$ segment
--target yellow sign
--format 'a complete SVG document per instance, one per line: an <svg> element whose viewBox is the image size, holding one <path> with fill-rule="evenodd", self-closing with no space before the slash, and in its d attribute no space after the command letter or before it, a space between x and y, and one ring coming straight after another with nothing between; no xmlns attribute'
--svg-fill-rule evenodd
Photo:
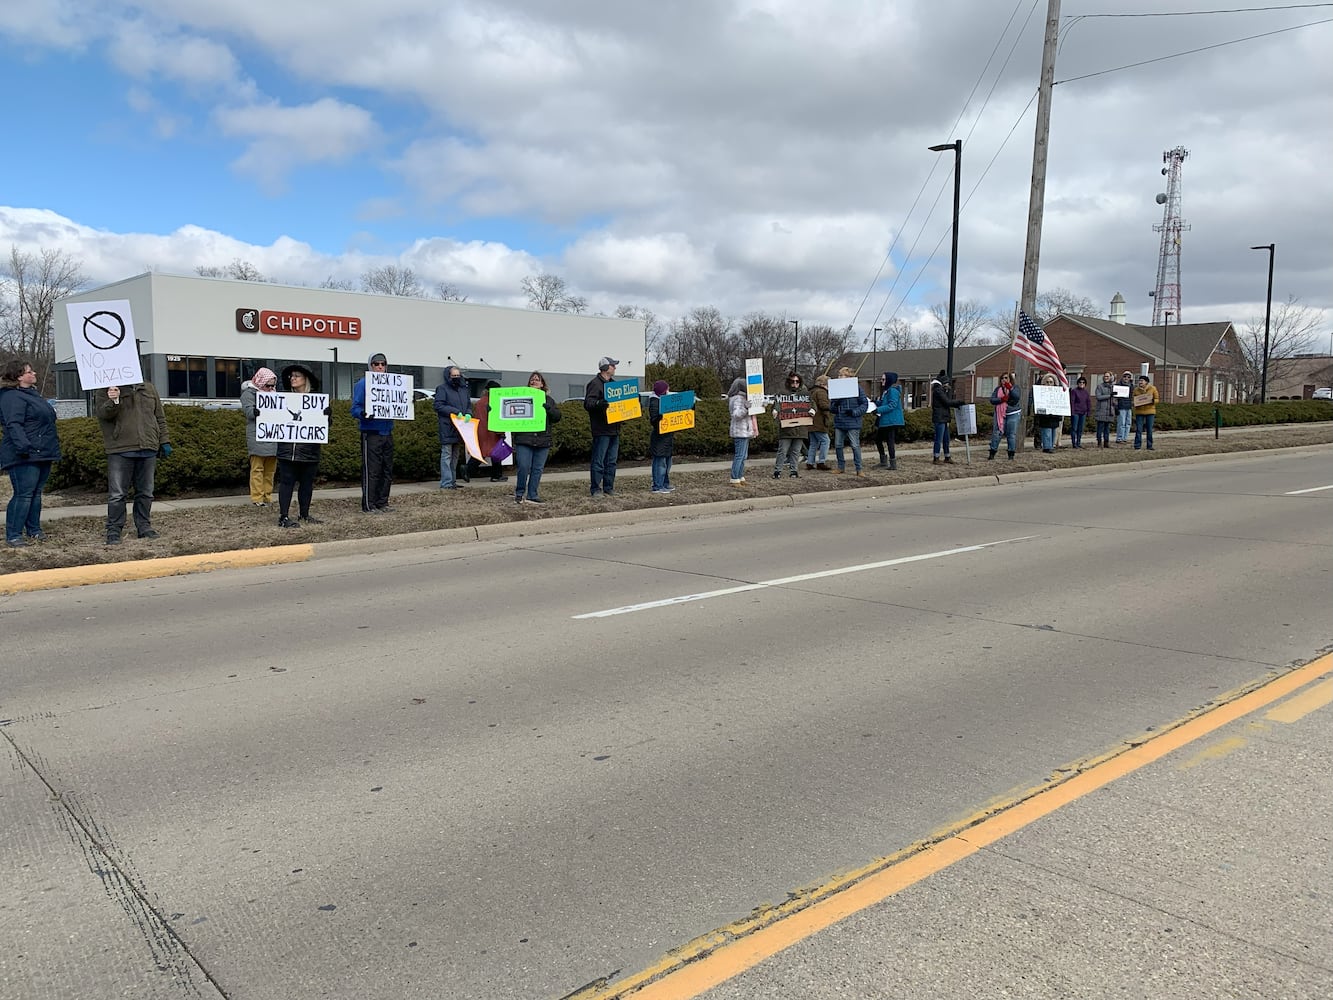
<svg viewBox="0 0 1333 1000"><path fill-rule="evenodd" d="M684 410L660 414L659 433L670 433L693 428L695 424L695 415L693 410Z"/></svg>
<svg viewBox="0 0 1333 1000"><path fill-rule="evenodd" d="M637 395L630 398L607 403L607 423L613 423L641 417L641 406L639 397Z"/></svg>

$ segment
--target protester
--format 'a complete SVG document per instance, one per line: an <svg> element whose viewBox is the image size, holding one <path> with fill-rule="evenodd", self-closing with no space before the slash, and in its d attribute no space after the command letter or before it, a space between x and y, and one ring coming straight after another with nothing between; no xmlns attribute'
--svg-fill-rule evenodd
<svg viewBox="0 0 1333 1000"><path fill-rule="evenodd" d="M385 513L390 511L389 499L392 483L394 449L392 420L372 418L366 399L366 379L362 376L353 387L351 415L359 421L361 441L362 474L361 489L361 509L363 513ZM372 371L387 371L387 360L385 354L377 352L370 356L367 367Z"/></svg>
<svg viewBox="0 0 1333 1000"><path fill-rule="evenodd" d="M543 406L546 416L546 426L542 431L512 432L514 459L516 470L515 503L544 504L539 495L539 486L547 459L553 443L553 425L562 419L563 414L555 400L551 398L546 380L540 372L535 371L530 374L527 384L529 388L540 389L544 393Z"/></svg>
<svg viewBox="0 0 1333 1000"><path fill-rule="evenodd" d="M649 454L651 462L651 492L657 494L669 494L675 490L670 483L670 471L672 464L674 448L674 432L661 433L660 426L662 416L661 407L661 398L669 392L668 383L664 380L658 380L653 383L653 394L648 401L648 416L650 425Z"/></svg>
<svg viewBox="0 0 1333 1000"><path fill-rule="evenodd" d="M1109 449L1111 429L1115 419L1114 377L1111 372L1105 372L1095 389L1095 414L1097 447Z"/></svg>
<svg viewBox="0 0 1333 1000"><path fill-rule="evenodd" d="M268 367L262 367L256 371L251 379L243 384L240 400L242 410L246 420L247 449L249 457L250 473L249 486L251 503L256 507L267 507L272 500L277 462L277 442L267 441L258 441L256 431L258 412L256 396L259 391L273 391L277 384L277 375Z"/></svg>
<svg viewBox="0 0 1333 1000"><path fill-rule="evenodd" d="M40 522L44 487L49 477L53 463L61 459L61 450L56 428L56 411L35 387L38 377L31 364L13 359L0 370L0 423L3 427L3 436L0 440L0 468L8 473L13 493L6 507L5 539L8 546L18 548L45 538Z"/></svg>
<svg viewBox="0 0 1333 1000"><path fill-rule="evenodd" d="M1081 441L1088 415L1091 413L1091 397L1087 388L1088 383L1086 377L1081 376L1077 378L1075 387L1070 391L1071 425L1070 431L1073 448L1078 449L1082 448Z"/></svg>
<svg viewBox="0 0 1333 1000"><path fill-rule="evenodd" d="M1054 453L1055 447L1056 432L1064 420L1061 416L1053 414L1036 414L1035 421L1038 431L1040 447L1043 452L1049 454ZM1040 379L1040 385L1055 387L1058 383L1054 375L1047 373Z"/></svg>
<svg viewBox="0 0 1333 1000"><path fill-rule="evenodd" d="M478 425L477 432L478 446L482 459L470 455L467 459L468 475L464 478L469 482L472 475L479 474L484 461L489 466L489 481L495 483L508 481L504 473L503 460L509 455L508 445L504 443L504 434L489 428L489 394L492 389L500 388L500 383L490 379L474 404L472 414ZM503 449L503 454L499 453L498 449Z"/></svg>
<svg viewBox="0 0 1333 1000"><path fill-rule="evenodd" d="M809 431L805 466L807 470L816 469L824 471L830 471L827 461L829 449L832 416L828 390L829 379L825 374L815 378L815 384L811 394L812 399L813 421Z"/></svg>
<svg viewBox="0 0 1333 1000"><path fill-rule="evenodd" d="M901 387L898 383L898 374L894 372L883 372L880 379L881 394L875 410L877 429L877 443L880 457L879 468L897 471L896 448L896 437L898 428L905 425L905 417L902 405Z"/></svg>
<svg viewBox="0 0 1333 1000"><path fill-rule="evenodd" d="M311 515L310 508L314 484L322 450L322 444L305 441L297 442L278 443L276 453L279 508L279 526L283 528L298 528L301 522L318 525L322 520ZM282 382L285 393L320 393L320 382L311 369L305 365L297 363L285 367L282 372ZM299 522L288 517L294 489L297 495ZM326 406L323 414L328 415L330 409Z"/></svg>
<svg viewBox="0 0 1333 1000"><path fill-rule="evenodd" d="M148 381L125 387L113 386L94 392L93 410L101 429L108 458L108 477L109 493L106 538L106 545L119 545L126 521L126 503L130 490L134 491L133 518L139 539L155 539L161 536L150 523L157 458L169 458L172 450L162 402L156 388Z"/></svg>
<svg viewBox="0 0 1333 1000"><path fill-rule="evenodd" d="M1160 397L1159 392L1146 375L1140 375L1132 401L1135 420L1134 450L1139 450L1146 431L1146 450L1154 450L1153 437L1156 407Z"/></svg>
<svg viewBox="0 0 1333 1000"><path fill-rule="evenodd" d="M995 408L988 456L988 460L993 460L997 453L1002 435L1006 441L1008 458L1014 460L1022 412L1021 403L1022 394L1017 385L1014 373L1010 372L1002 376L999 384L991 394L990 401Z"/></svg>
<svg viewBox="0 0 1333 1000"><path fill-rule="evenodd" d="M456 472L459 462L465 459L465 449L462 437L452 421L453 416L467 416L471 414L472 404L467 383L458 366L452 365L446 370L444 381L436 388L432 406L437 414L438 435L440 442L440 462L441 476L438 489L461 489Z"/></svg>
<svg viewBox="0 0 1333 1000"><path fill-rule="evenodd" d="M846 469L845 445L850 444L852 452L855 476L864 477L860 439L863 417L871 409L868 397L858 386L858 393L856 397L839 398L831 401L837 469L831 471L835 474L844 474ZM838 371L838 378L855 378L855 373L851 368L843 367Z"/></svg>
<svg viewBox="0 0 1333 1000"><path fill-rule="evenodd" d="M613 497L621 428L620 423L609 423L607 419L608 404L605 397L605 385L614 379L619 361L605 355L598 362L598 373L588 384L585 391L584 408L588 412L592 437L590 461L590 495L595 498L600 495Z"/></svg>
<svg viewBox="0 0 1333 1000"><path fill-rule="evenodd" d="M944 369L930 383L932 421L934 426L933 464L940 464L941 456L944 463L951 464L949 423L951 415L950 410L963 406L963 401L951 396L952 383Z"/></svg>
<svg viewBox="0 0 1333 1000"><path fill-rule="evenodd" d="M733 442L733 458L731 472L730 485L739 489L746 485L744 470L748 454L750 440L757 435L757 427L755 419L750 415L746 381L742 376L733 381L728 391L729 432Z"/></svg>
<svg viewBox="0 0 1333 1000"><path fill-rule="evenodd" d="M1133 422L1133 406L1132 402L1133 386L1133 377L1129 371L1124 371L1117 384L1123 388L1122 394L1115 397L1117 425L1115 443L1119 444L1127 442Z"/></svg>
<svg viewBox="0 0 1333 1000"><path fill-rule="evenodd" d="M773 471L773 479L780 479L784 464L789 468L789 478L799 478L798 467L802 445L807 443L810 431L810 425L783 427L779 422L777 454ZM798 395L803 393L803 381L799 373L793 370L786 377L783 395ZM778 420L779 404L775 401L773 410L774 420Z"/></svg>

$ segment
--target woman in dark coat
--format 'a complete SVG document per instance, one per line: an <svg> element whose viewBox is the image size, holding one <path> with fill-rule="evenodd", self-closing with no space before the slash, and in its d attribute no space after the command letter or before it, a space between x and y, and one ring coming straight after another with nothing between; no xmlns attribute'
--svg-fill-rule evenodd
<svg viewBox="0 0 1333 1000"><path fill-rule="evenodd" d="M40 526L43 490L53 464L61 458L60 445L56 430L56 412L35 388L37 375L29 363L12 360L0 373L0 417L3 421L3 436L0 440L0 468L8 472L13 492L6 511L6 543L11 547L26 547L31 539L39 541L45 538Z"/></svg>
<svg viewBox="0 0 1333 1000"><path fill-rule="evenodd" d="M310 506L322 445L308 442L281 442L277 449L277 465L278 495L280 511L279 526L285 528L298 528L301 522L318 525L322 520L310 515ZM320 382L311 369L302 364L293 364L284 368L281 374L282 391L293 393L319 393ZM299 521L289 518L290 505L294 489L298 500ZM326 407L324 411L326 416L330 410Z"/></svg>
<svg viewBox="0 0 1333 1000"><path fill-rule="evenodd" d="M533 371L527 382L528 387L541 389L545 393L544 406L546 417L546 428L541 432L513 432L512 438L516 471L515 500L517 504L544 504L539 495L539 486L546 461L553 443L552 425L562 419L563 414L556 402L551 398L546 380L540 372Z"/></svg>

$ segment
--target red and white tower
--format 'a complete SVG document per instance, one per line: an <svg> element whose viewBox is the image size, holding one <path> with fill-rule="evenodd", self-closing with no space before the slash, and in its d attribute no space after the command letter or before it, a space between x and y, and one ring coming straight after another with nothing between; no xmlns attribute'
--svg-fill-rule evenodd
<svg viewBox="0 0 1333 1000"><path fill-rule="evenodd" d="M1164 152L1162 174L1167 177L1167 191L1156 196L1157 203L1164 206L1163 222L1152 229L1161 233L1158 275L1154 295L1153 326L1161 325L1165 314L1169 313L1178 325L1182 321L1181 308L1180 273L1181 234L1190 229L1181 216L1181 168L1189 152L1180 146Z"/></svg>

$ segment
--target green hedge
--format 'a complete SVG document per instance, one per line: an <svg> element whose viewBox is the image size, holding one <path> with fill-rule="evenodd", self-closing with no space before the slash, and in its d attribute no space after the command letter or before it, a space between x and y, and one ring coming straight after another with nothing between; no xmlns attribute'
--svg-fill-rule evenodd
<svg viewBox="0 0 1333 1000"><path fill-rule="evenodd" d="M164 496L223 489L243 490L249 478L243 414L235 410L213 410L169 405L165 407L175 449L171 458L158 463L157 492ZM95 418L61 419L58 426L64 458L53 469L49 487L55 490L72 488L98 492L106 490L106 458ZM400 422L395 431L395 479L422 482L439 475L437 418L429 401L418 401L413 422ZM357 482L360 478L359 434L347 400L332 404L330 444L323 448L320 473L324 481ZM1333 401L1274 401L1262 406L1233 404L1220 406L1223 427L1260 424L1333 421ZM705 457L730 454L729 420L724 399L704 399L697 404L695 428L676 434L675 454ZM589 423L580 401L561 403L564 418L554 427L553 463L586 462L590 448ZM1156 425L1160 431L1212 427L1214 405L1205 403L1159 404ZM626 461L646 458L650 431L646 419L627 421L622 430L620 454ZM932 439L929 408L910 411L897 439L906 443ZM756 452L775 449L778 427L767 412L759 417L760 436L751 446ZM988 439L992 420L989 405L978 405L978 438ZM875 440L870 417L865 418L863 440L868 444Z"/></svg>

